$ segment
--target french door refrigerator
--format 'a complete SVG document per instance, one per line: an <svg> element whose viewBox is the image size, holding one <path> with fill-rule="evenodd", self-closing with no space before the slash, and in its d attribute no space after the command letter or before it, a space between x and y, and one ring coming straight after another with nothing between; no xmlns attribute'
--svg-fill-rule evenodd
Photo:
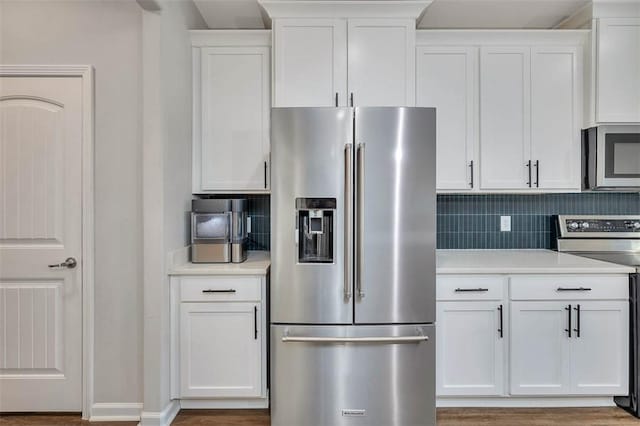
<svg viewBox="0 0 640 426"><path fill-rule="evenodd" d="M273 108L271 121L272 177L271 355L271 421L274 426L429 426L435 424L435 108L358 107L354 108Z"/></svg>

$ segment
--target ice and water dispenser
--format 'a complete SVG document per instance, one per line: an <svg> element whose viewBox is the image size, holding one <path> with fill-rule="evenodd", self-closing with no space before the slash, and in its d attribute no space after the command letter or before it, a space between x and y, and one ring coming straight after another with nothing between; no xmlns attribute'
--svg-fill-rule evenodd
<svg viewBox="0 0 640 426"><path fill-rule="evenodd" d="M297 222L296 237L298 249L298 263L334 263L334 224L336 213L336 198L296 198L296 204Z"/></svg>

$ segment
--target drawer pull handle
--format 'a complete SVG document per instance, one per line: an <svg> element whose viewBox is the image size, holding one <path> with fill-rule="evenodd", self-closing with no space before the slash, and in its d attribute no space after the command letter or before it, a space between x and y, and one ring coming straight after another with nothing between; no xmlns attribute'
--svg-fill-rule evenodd
<svg viewBox="0 0 640 426"><path fill-rule="evenodd" d="M558 286L557 291L590 291L593 289L584 287L580 286L582 287L559 287Z"/></svg>
<svg viewBox="0 0 640 426"><path fill-rule="evenodd" d="M236 290L234 289L212 290L214 289L206 289L201 291L203 292L201 293L236 293Z"/></svg>
<svg viewBox="0 0 640 426"><path fill-rule="evenodd" d="M457 288L456 287L455 292L486 292L490 289L486 288Z"/></svg>

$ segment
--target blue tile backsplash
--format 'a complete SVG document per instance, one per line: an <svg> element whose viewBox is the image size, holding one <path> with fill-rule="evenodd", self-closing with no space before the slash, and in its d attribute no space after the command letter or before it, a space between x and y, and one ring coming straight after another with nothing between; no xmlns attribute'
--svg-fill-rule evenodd
<svg viewBox="0 0 640 426"><path fill-rule="evenodd" d="M640 214L640 193L619 193L599 192L594 193L560 194L526 194L437 195L437 247L441 249L500 249L523 248L552 248L551 225L552 215L559 214ZM249 250L270 250L270 199L268 195L252 195L247 197L249 201L249 215L252 220L252 231L249 235ZM500 215L508 215L512 217L512 232L500 232Z"/></svg>
<svg viewBox="0 0 640 426"><path fill-rule="evenodd" d="M500 249L523 248L552 248L552 216L556 214L640 214L640 193L606 193L593 193L561 194L528 194L524 195L508 194L466 195L437 195L437 247L441 249ZM500 232L500 215L512 216L512 232Z"/></svg>

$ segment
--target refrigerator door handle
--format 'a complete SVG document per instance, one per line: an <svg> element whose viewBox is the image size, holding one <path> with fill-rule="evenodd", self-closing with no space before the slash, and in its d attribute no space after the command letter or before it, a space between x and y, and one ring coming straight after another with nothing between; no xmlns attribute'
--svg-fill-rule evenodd
<svg viewBox="0 0 640 426"><path fill-rule="evenodd" d="M407 336L390 336L368 337L347 337L303 336L289 336L285 334L281 340L282 342L301 343L381 343L385 344L402 343L418 343L428 341L429 337L423 334Z"/></svg>
<svg viewBox="0 0 640 426"><path fill-rule="evenodd" d="M365 155L365 143L361 143L357 145L357 162L356 166L357 172L357 185L356 192L357 198L356 213L356 270L356 287L358 296L361 300L365 295L362 283L362 272L364 269L363 243L364 233L364 187L365 171L364 167Z"/></svg>
<svg viewBox="0 0 640 426"><path fill-rule="evenodd" d="M351 296L353 269L353 231L352 227L353 221L353 165L352 167L353 157L352 152L353 144L345 144L345 207L344 211L345 223L345 233L344 242L345 246L344 285L344 297L346 301L350 300Z"/></svg>

